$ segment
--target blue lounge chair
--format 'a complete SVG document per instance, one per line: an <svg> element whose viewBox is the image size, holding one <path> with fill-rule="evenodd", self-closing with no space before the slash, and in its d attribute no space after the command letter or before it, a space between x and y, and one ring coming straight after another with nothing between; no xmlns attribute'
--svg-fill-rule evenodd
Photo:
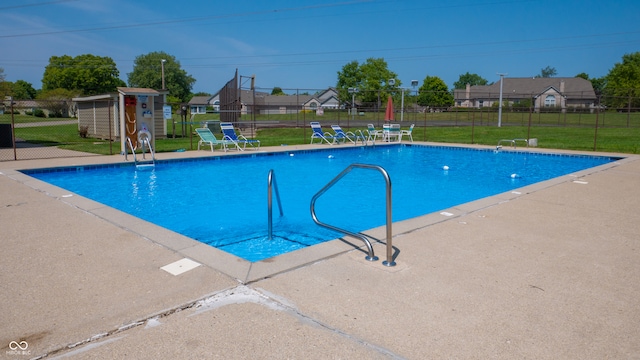
<svg viewBox="0 0 640 360"><path fill-rule="evenodd" d="M235 131L232 123L220 123L221 128L224 136L223 139L229 141L233 142L238 150L244 151L246 149L246 145L250 145L252 149L258 150L260 147L260 141L256 139L247 139L243 134L237 135ZM242 144L242 146L239 145Z"/></svg>
<svg viewBox="0 0 640 360"><path fill-rule="evenodd" d="M310 122L310 125L313 131L310 144L313 144L315 139L320 139L320 143L325 142L331 145L335 142L332 134L323 132L321 126L319 122Z"/></svg>
<svg viewBox="0 0 640 360"><path fill-rule="evenodd" d="M349 131L348 132L344 132L339 125L333 125L331 126L335 134L333 135L335 143L350 141L352 143L357 145L357 141L362 141L364 145L366 140L361 131L359 136L354 133Z"/></svg>
<svg viewBox="0 0 640 360"><path fill-rule="evenodd" d="M200 146L204 144L210 145L212 153L215 146L220 145L222 149L226 152L228 149L228 145L234 145L234 143L230 141L218 140L212 132L207 128L196 128L196 133L199 135L200 139L198 143L198 150L200 150Z"/></svg>

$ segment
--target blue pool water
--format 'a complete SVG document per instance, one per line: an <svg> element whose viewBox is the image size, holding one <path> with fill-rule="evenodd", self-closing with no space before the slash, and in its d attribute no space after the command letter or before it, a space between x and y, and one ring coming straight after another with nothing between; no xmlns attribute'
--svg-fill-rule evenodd
<svg viewBox="0 0 640 360"><path fill-rule="evenodd" d="M37 178L251 261L257 261L333 239L342 235L315 225L310 216L310 199L339 173L352 163L381 165L391 177L393 193L393 221L404 220L616 160L609 157L554 155L526 152L476 150L463 148L402 145L393 146L359 147L332 147L327 149L278 153L258 153L188 160L158 161L154 170L137 170L131 163L106 166L94 166L31 170L23 172ZM320 221L356 232L385 225L385 180L379 172L356 168L317 200L316 213ZM267 177L270 169L274 169L284 214L280 218L275 196L273 200L273 240L267 239Z"/></svg>

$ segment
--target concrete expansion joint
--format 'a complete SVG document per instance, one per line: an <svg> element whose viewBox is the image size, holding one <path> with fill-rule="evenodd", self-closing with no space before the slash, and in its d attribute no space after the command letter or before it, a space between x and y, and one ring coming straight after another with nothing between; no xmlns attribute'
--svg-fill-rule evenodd
<svg viewBox="0 0 640 360"><path fill-rule="evenodd" d="M90 337L77 342L68 344L52 350L47 353L37 356L31 360L37 360L52 356L65 351L89 344L126 331L140 326L146 324L150 327L159 325L158 320L194 307L203 299L199 299L182 305L159 312L138 320L122 325L117 328L102 333L96 334ZM205 298L211 297L211 295L207 295Z"/></svg>
<svg viewBox="0 0 640 360"><path fill-rule="evenodd" d="M324 323L301 312L293 303L286 299L270 293L263 289L257 290L244 285L239 286L220 292L208 298L198 301L195 307L197 309L193 316L228 305L235 304L240 304L250 302L262 305L274 310L282 311L292 316L302 323L321 328L349 340L371 349L394 359L403 359L402 357L383 347L376 345L347 333L339 329Z"/></svg>

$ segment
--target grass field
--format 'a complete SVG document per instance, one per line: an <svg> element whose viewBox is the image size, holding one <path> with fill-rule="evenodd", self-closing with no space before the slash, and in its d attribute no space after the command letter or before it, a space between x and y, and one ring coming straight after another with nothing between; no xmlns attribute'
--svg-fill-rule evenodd
<svg viewBox="0 0 640 360"><path fill-rule="evenodd" d="M412 122L416 124L413 134L414 140L446 143L479 144L495 146L500 139L537 138L539 147L545 148L590 151L616 152L636 154L640 153L640 113L625 113L609 112L597 114L583 113L503 113L502 126L497 128L497 113L490 111L458 111L435 113L405 113L402 128L407 129ZM256 117L255 124L270 123L270 127L258 127L255 137L261 140L262 146L273 146L303 144L309 143L311 130L307 124L311 121L320 121L328 131L331 124L338 123L346 130L354 131L359 129L366 133L364 123L370 122L379 127L383 120L378 113L367 113L350 117L344 112L330 112L321 117L311 114L264 115ZM57 121L74 119L50 119L21 115L14 115L16 138L33 143L99 154L119 154L119 144L104 140L80 137L77 124L65 125L52 125ZM193 150L197 148L198 136L187 130L182 137L181 125L176 117L176 137L173 139L173 123L170 119L167 124L168 139L156 139L156 152L164 152L182 150ZM202 121L220 119L216 113L194 116L194 126L200 126ZM0 124L10 123L10 114L0 115ZM242 120L247 127L255 120L245 116ZM32 127L19 126L36 125Z"/></svg>

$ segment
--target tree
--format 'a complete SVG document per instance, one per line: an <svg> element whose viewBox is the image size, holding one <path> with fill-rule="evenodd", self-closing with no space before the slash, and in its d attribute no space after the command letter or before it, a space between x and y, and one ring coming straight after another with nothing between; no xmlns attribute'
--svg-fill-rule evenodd
<svg viewBox="0 0 640 360"><path fill-rule="evenodd" d="M453 105L454 99L445 82L437 76L426 76L421 87L419 89L419 93L417 103L422 106L437 107L441 108Z"/></svg>
<svg viewBox="0 0 640 360"><path fill-rule="evenodd" d="M589 74L583 72L578 74L575 77L584 79L590 81L595 92L595 93L599 95L602 94L606 81L604 77L598 78L589 78Z"/></svg>
<svg viewBox="0 0 640 360"><path fill-rule="evenodd" d="M184 102L188 101L192 87L196 80L182 69L180 64L175 57L164 52L152 52L145 55L137 56L134 62L133 72L127 74L129 87L137 87L158 89L162 89L162 60L165 60L164 65L165 85L168 90L170 95L177 97L180 101Z"/></svg>
<svg viewBox="0 0 640 360"><path fill-rule="evenodd" d="M541 73L540 74L535 76L537 78L549 78L554 76L557 75L557 72L555 68L553 67L548 66L545 68L541 69Z"/></svg>
<svg viewBox="0 0 640 360"><path fill-rule="evenodd" d="M274 87L272 90L271 95L275 95L280 96L287 95L283 92L282 88L278 87Z"/></svg>
<svg viewBox="0 0 640 360"><path fill-rule="evenodd" d="M397 74L389 70L386 61L382 58L368 58L365 63L361 64L355 61L346 64L338 74L338 80L336 86L341 102L351 102L352 95L348 91L349 88L357 88L359 92L355 95L362 103L375 103L379 105L380 99L384 99L397 88L401 86L401 82L396 79ZM390 78L395 80L395 86L389 83Z"/></svg>
<svg viewBox="0 0 640 360"><path fill-rule="evenodd" d="M589 80L589 75L586 73L583 72L578 74L574 77L578 78L582 78L586 80Z"/></svg>
<svg viewBox="0 0 640 360"><path fill-rule="evenodd" d="M640 52L636 52L631 54L625 54L622 58L622 62L616 63L606 76L605 80L606 84L604 91L607 96L607 105L614 108L631 107L640 107Z"/></svg>
<svg viewBox="0 0 640 360"><path fill-rule="evenodd" d="M69 106L72 102L72 98L81 95L76 91L59 88L56 89L43 91L38 95L37 100L43 100L39 103L46 109L49 110L49 117L65 117L69 116Z"/></svg>
<svg viewBox="0 0 640 360"><path fill-rule="evenodd" d="M4 100L4 97L10 94L11 89L10 88L9 83L5 82L5 78L4 69L0 67L0 96L2 96L1 100L0 101Z"/></svg>
<svg viewBox="0 0 640 360"><path fill-rule="evenodd" d="M338 97L342 103L351 102L351 95L348 90L350 88L357 88L362 82L362 74L359 70L359 65L358 61L351 61L343 66L341 71L337 72L338 78L336 85L336 88L338 92Z"/></svg>
<svg viewBox="0 0 640 360"><path fill-rule="evenodd" d="M461 74L458 81L454 82L454 89L465 89L467 84L472 86L477 85L487 85L488 81L480 76L476 74L471 74L467 71L465 74Z"/></svg>
<svg viewBox="0 0 640 360"><path fill-rule="evenodd" d="M117 86L125 86L124 82L119 77L119 72L114 61L109 57L102 57L89 54L86 54L73 57L67 55L59 56L53 56L49 59L49 63L45 68L42 83L42 90L47 91L57 89L64 89L72 91L77 91L82 95L96 95L116 91Z"/></svg>
<svg viewBox="0 0 640 360"><path fill-rule="evenodd" d="M602 77L598 78L593 78L589 79L596 94L598 95L603 94L604 91L606 87L607 82L606 77Z"/></svg>
<svg viewBox="0 0 640 360"><path fill-rule="evenodd" d="M36 89L33 88L32 84L27 82L23 80L18 80L11 85L11 91L14 98L17 99L28 100L36 98L37 93Z"/></svg>

